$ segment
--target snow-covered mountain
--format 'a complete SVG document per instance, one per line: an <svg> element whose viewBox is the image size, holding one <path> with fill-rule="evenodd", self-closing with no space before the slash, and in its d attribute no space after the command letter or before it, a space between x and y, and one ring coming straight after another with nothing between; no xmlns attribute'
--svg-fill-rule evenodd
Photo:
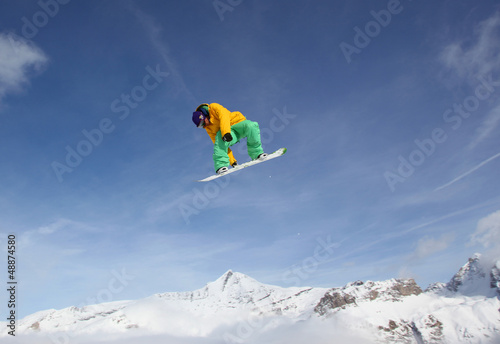
<svg viewBox="0 0 500 344"><path fill-rule="evenodd" d="M500 260L493 264L481 261L481 255L475 254L453 277L448 283L435 283L423 292L413 280L400 280L394 279L381 282L353 282L341 288L334 288L328 291L314 310L320 315L333 318L348 317L347 323L364 323L362 330L377 328L379 330L375 335L376 341L382 343L500 343L500 282L499 275Z"/></svg>
<svg viewBox="0 0 500 344"><path fill-rule="evenodd" d="M353 282L339 288L285 288L263 284L243 274L230 271L198 291L157 294L141 300L114 302L88 306L38 312L19 321L15 343L93 343L97 342L200 343L331 343L500 343L500 261L489 265L482 261L480 255L474 255L448 283L434 284L424 291L411 279L394 279L378 282Z"/></svg>
<svg viewBox="0 0 500 344"><path fill-rule="evenodd" d="M476 295L480 295L491 296L500 295L500 261L492 266L485 266L486 263L481 260L481 255L475 254L459 271L446 286L447 289L453 292L460 292L461 294L473 296Z"/></svg>

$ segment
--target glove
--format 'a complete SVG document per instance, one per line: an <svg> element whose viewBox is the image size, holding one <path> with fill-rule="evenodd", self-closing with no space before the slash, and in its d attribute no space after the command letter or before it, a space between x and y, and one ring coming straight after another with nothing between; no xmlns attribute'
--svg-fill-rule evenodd
<svg viewBox="0 0 500 344"><path fill-rule="evenodd" d="M239 164L235 161L231 166L234 168Z"/></svg>
<svg viewBox="0 0 500 344"><path fill-rule="evenodd" d="M229 142L233 140L233 138L231 134L230 133L226 133L222 138L223 141L225 142Z"/></svg>

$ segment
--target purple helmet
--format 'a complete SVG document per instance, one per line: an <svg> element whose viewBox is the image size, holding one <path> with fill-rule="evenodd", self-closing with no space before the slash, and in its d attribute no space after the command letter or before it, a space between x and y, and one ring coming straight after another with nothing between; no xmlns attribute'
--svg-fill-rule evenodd
<svg viewBox="0 0 500 344"><path fill-rule="evenodd" d="M200 128L203 127L204 121L206 117L201 111L196 111L192 113L194 114L193 115L192 119L195 125Z"/></svg>

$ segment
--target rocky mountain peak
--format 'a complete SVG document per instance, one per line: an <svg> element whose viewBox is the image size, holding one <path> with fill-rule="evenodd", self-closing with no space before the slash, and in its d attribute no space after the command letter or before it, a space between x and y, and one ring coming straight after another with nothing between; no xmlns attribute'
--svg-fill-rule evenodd
<svg viewBox="0 0 500 344"><path fill-rule="evenodd" d="M413 279L392 279L387 281L377 282L368 281L365 283L361 281L352 282L341 288L333 288L326 293L315 307L315 312L320 315L324 315L347 307L351 305L356 305L362 302L378 300L385 301L399 301L406 296L422 294L422 290Z"/></svg>
<svg viewBox="0 0 500 344"><path fill-rule="evenodd" d="M208 283L205 288L212 292L220 292L227 293L236 290L247 291L252 290L258 287L260 283L248 276L244 274L229 270L216 280L216 281Z"/></svg>
<svg viewBox="0 0 500 344"><path fill-rule="evenodd" d="M494 289L496 289L498 295L500 296L500 260L498 261L497 261L493 267L490 272L490 287Z"/></svg>
<svg viewBox="0 0 500 344"><path fill-rule="evenodd" d="M451 291L458 292L464 284L472 282L479 279L485 279L486 275L481 265L479 264L481 256L480 254L475 254L473 257L469 258L468 262L460 268L460 269L453 277L447 285L447 288Z"/></svg>
<svg viewBox="0 0 500 344"><path fill-rule="evenodd" d="M483 261L481 254L475 253L460 269L446 285L446 289L453 292L457 292L466 295L490 295L497 292L500 296L500 260L493 264Z"/></svg>

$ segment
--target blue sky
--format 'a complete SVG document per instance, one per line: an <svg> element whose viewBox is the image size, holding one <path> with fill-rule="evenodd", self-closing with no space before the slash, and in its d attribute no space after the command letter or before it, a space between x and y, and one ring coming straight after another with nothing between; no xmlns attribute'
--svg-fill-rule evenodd
<svg viewBox="0 0 500 344"><path fill-rule="evenodd" d="M2 3L0 14L0 210L0 250L5 251L9 232L17 236L18 311L23 316L39 310L106 301L143 298L157 292L195 290L230 269L250 275L261 282L283 286L304 285L333 288L352 281L412 277L424 288L431 282L447 282L473 252L498 255L500 197L498 192L500 101L500 9L495 1L283 1L66 1L45 0ZM265 151L288 147L286 156L205 185L193 182L213 173L210 138L191 123L191 115L198 103L217 102L260 123ZM243 142L234 153L240 162L248 160Z"/></svg>

